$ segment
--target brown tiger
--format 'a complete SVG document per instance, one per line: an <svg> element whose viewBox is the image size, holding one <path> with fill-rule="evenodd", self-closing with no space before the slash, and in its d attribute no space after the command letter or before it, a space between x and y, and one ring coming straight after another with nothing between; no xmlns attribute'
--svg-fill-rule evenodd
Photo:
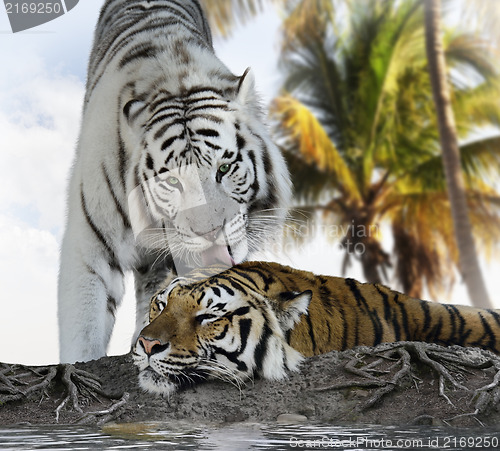
<svg viewBox="0 0 500 451"><path fill-rule="evenodd" d="M479 347L500 354L500 310L487 310L470 307L435 303L413 298L378 284L361 283L353 279L318 275L274 263L260 262L246 262L220 273L213 267L195 272L184 278L177 278L152 298L150 313L150 324L143 329L133 351L135 362L140 370L139 380L142 388L148 391L169 394L180 386L209 376L224 379L239 379L257 374L270 379L283 379L289 371L296 370L304 357L365 345L374 346L384 342L407 341L420 341L440 344Z"/></svg>

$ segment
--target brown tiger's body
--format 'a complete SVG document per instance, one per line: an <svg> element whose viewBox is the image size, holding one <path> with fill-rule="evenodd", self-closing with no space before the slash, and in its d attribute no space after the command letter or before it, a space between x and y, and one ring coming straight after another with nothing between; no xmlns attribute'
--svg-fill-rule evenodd
<svg viewBox="0 0 500 451"><path fill-rule="evenodd" d="M412 298L381 285L361 283L351 279L318 275L274 263L260 262L246 262L218 274L216 267L200 270L186 278L178 278L153 298L150 313L151 323L142 331L134 352L137 364L141 370L140 382L144 389L168 394L181 384L183 378L190 380L200 375L235 377L250 376L255 373L274 379L285 377L287 370L295 370L302 358L335 350L343 350L363 345L372 346L385 342L404 341L422 341L446 345L474 346L500 353L500 311L435 303Z"/></svg>
<svg viewBox="0 0 500 451"><path fill-rule="evenodd" d="M500 311L480 309L467 306L436 303L413 298L382 285L363 283L348 278L317 276L312 273L281 266L270 262L274 281L270 285L269 293L277 294L281 291L293 291L312 290L312 296L308 311L288 334L288 340L291 346L306 356L321 354L334 350L343 350L362 345L373 346L384 342L407 341L420 341L445 345L456 345L478 347L500 354ZM249 270L253 264L243 263L242 267L250 266Z"/></svg>

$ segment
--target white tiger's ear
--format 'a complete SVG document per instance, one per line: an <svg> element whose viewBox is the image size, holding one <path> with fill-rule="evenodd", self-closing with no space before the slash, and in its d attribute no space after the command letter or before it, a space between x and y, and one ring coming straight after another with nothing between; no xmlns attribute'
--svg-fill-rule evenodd
<svg viewBox="0 0 500 451"><path fill-rule="evenodd" d="M241 104L247 104L251 102L255 102L256 98L255 87L255 81L253 73L249 66L243 74L239 79L237 90L237 95L236 100Z"/></svg>
<svg viewBox="0 0 500 451"><path fill-rule="evenodd" d="M139 115L143 112L147 105L143 101L134 99L129 101L124 105L123 109L123 113L129 125L133 124Z"/></svg>
<svg viewBox="0 0 500 451"><path fill-rule="evenodd" d="M302 315L307 314L312 297L312 290L307 290L302 292L288 292L280 293L280 311L277 316L283 331L286 331L293 328L294 325L299 322Z"/></svg>

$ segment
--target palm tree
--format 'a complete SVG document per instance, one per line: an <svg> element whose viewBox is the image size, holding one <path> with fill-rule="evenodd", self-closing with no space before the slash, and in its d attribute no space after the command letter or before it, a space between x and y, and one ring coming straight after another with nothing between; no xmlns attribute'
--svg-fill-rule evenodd
<svg viewBox="0 0 500 451"><path fill-rule="evenodd" d="M426 46L429 72L434 100L436 107L443 161L454 227L454 232L459 252L459 265L462 277L468 289L469 297L477 306L485 308L492 308L492 306L480 268L468 212L464 181L461 168L457 134L447 78L447 71L441 36L441 0L425 0L425 10Z"/></svg>
<svg viewBox="0 0 500 451"><path fill-rule="evenodd" d="M273 111L296 185L295 189L302 211L321 214L323 222L344 225L342 241L363 251L357 254L346 252L345 265L354 256L360 259L365 277L370 282L379 282L392 261L381 243L379 228L382 223L390 224L394 241L395 273L407 293L419 296L425 283L431 291L439 288L444 276L451 277L457 261L457 250L452 234L453 226L446 192L424 42L423 9L420 1L409 0L400 2L346 2L351 14L343 25L331 14L313 24L305 20L296 28L294 41L284 48L283 67L286 74L285 93L274 102ZM471 36L449 32L446 38L447 57L453 70L452 83L458 136L464 138L482 124L500 125L500 91L498 78L489 53ZM489 138L481 137L460 147L461 164L466 176L465 188L474 230L485 247L498 242L500 219L499 213L500 197L484 177L500 171L500 136ZM472 86L464 84L459 68L471 70L480 81Z"/></svg>
<svg viewBox="0 0 500 451"><path fill-rule="evenodd" d="M297 97L283 96L275 102L274 108L288 142L286 148L296 183L296 189L305 210L313 212L322 211L324 219L335 225L339 222L352 233L367 229L366 223L385 220L392 226L397 277L409 294L420 295L425 281L431 290L438 287L443 274L452 275L451 266L459 257L452 238L453 223L444 216L450 209L444 186L444 177L437 144L436 123L420 123L417 131L410 116L416 113L414 120L431 117L435 112L429 101L430 86L422 68L423 56L421 42L413 48L418 49L418 62L409 55L412 69L398 79L397 70L387 70L385 90L373 91L373 98L381 97L379 117L385 115L384 109L388 100L402 109L389 114L384 122L387 136L399 130L397 140L367 146L366 157L361 165L365 176L371 172L375 180L368 187L358 186L360 170L353 167L353 158L342 144L342 134L332 134L331 125L321 114L335 108L322 105L314 105L310 98L301 102ZM461 90L462 77L454 79L453 100L459 107L457 121L459 137L464 138L477 125L488 123L498 124L498 88L492 79L491 54L485 53L477 41L467 36L455 36L447 41L447 57L453 60L454 66L469 62L488 83L482 83L474 89ZM483 183L482 178L490 171L497 175L500 138L481 138L460 146L461 163L466 175L466 197L472 213L471 222L484 250L496 243L499 199L491 183ZM346 50L346 43L339 38L347 31L342 25L346 10L351 14L360 6L355 0L267 0L285 9L283 50L290 55L296 45L310 49L313 41L320 44L326 26L337 36L336 49ZM237 21L243 22L257 14L262 8L265 0L202 0L208 10L212 25L223 35L229 35ZM363 244L366 250L361 258L367 280L378 281L390 263L389 255L382 249L379 235L343 237L348 252L357 243ZM480 0L466 0L469 11L479 17L492 19L486 32L498 38L498 29L490 5ZM310 75L317 69L329 70L324 64L332 55L312 55L324 59L305 75L313 85L319 80ZM406 87L404 95L396 102L390 95L393 80ZM379 157L392 146L392 162L367 164L373 155ZM394 49L387 53L393 67L402 51ZM363 31L363 22L352 21L352 30ZM324 187L329 191L331 202L317 202L325 197ZM349 263L352 253L346 252L345 264ZM366 202L367 192L377 201ZM294 76L299 79L305 74L298 70ZM376 56L364 64L378 63ZM416 13L419 2L411 2ZM407 47L411 40L400 39ZM408 158L408 152L415 152L414 158ZM338 178L338 183L332 183L331 176ZM332 85L338 81L333 73ZM361 145L355 152L364 152ZM325 96L318 88L320 98ZM416 30L415 41L420 38ZM343 87L351 89L347 82Z"/></svg>

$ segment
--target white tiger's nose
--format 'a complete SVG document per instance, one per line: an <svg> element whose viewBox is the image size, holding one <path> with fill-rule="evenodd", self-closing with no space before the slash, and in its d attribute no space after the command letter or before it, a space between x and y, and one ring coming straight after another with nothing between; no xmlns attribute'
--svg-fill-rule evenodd
<svg viewBox="0 0 500 451"><path fill-rule="evenodd" d="M204 237L207 241L211 242L215 242L219 234L222 229L222 226L218 226L208 232L199 232L192 229L193 232L198 236Z"/></svg>

